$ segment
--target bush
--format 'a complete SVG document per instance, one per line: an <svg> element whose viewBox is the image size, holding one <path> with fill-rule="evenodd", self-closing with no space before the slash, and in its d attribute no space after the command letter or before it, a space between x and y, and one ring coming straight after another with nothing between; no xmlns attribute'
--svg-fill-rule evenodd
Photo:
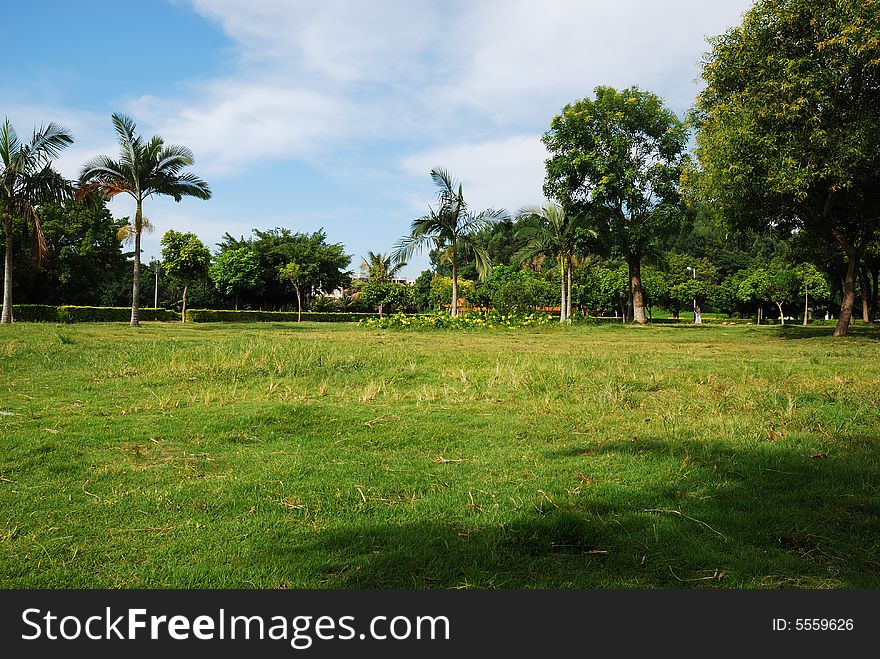
<svg viewBox="0 0 880 659"><path fill-rule="evenodd" d="M24 322L62 322L66 323L85 322L130 322L131 307L96 307L64 305L60 306L48 305L14 305L13 310L14 320ZM139 315L141 321L169 321L180 320L180 314L171 310L158 308L140 308Z"/></svg>
<svg viewBox="0 0 880 659"><path fill-rule="evenodd" d="M475 329L520 328L552 325L559 322L554 317L543 313L533 313L525 315L504 315L496 311L492 311L487 315L477 312L461 312L456 317L444 312L416 315L394 314L381 319L373 318L361 322L362 326L373 329L453 329L464 330Z"/></svg>
<svg viewBox="0 0 880 659"><path fill-rule="evenodd" d="M58 306L58 320L65 323L86 322L129 322L131 317L131 307L103 307L69 306ZM171 310L159 308L139 308L139 321L169 321L180 320L180 313Z"/></svg>
<svg viewBox="0 0 880 659"><path fill-rule="evenodd" d="M247 323L260 322L296 322L298 314L294 312L216 310L201 309L188 309L187 314L187 321L199 323L216 322L243 322ZM377 317L376 313L324 312L302 312L301 317L302 321L321 322L354 322Z"/></svg>
<svg viewBox="0 0 880 659"><path fill-rule="evenodd" d="M25 304L23 305L13 305L13 320L20 322L58 322L58 307L53 305Z"/></svg>

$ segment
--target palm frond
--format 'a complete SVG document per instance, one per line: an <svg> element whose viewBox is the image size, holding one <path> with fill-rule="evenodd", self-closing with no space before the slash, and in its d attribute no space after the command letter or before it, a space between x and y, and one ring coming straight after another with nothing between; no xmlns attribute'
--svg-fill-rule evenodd
<svg viewBox="0 0 880 659"><path fill-rule="evenodd" d="M0 158L7 169L10 166L16 154L20 152L21 144L15 130L7 116L0 128Z"/></svg>
<svg viewBox="0 0 880 659"><path fill-rule="evenodd" d="M33 246L33 255L34 261L39 265L44 265L48 252L48 246L42 228L40 219L36 209L24 196L18 196L9 200L10 209L15 217L19 218L32 228Z"/></svg>
<svg viewBox="0 0 880 659"><path fill-rule="evenodd" d="M55 123L51 123L46 126L34 131L32 139L29 145L29 149L36 160L43 164L57 157L63 149L73 143L73 137L69 130Z"/></svg>
<svg viewBox="0 0 880 659"><path fill-rule="evenodd" d="M400 264L408 262L414 254L421 251L428 243L433 242L433 236L428 235L414 236L416 235L403 236L395 245L391 253L391 258L395 264Z"/></svg>
<svg viewBox="0 0 880 659"><path fill-rule="evenodd" d="M212 195L211 189L207 183L194 174L190 173L185 173L177 176L167 175L159 175L155 176L149 187L143 189L145 197L159 194L170 196L179 202L185 195L205 200L210 199Z"/></svg>

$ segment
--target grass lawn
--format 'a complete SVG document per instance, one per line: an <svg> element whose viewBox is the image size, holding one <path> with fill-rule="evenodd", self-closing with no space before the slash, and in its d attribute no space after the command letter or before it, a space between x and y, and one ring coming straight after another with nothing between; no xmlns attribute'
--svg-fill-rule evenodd
<svg viewBox="0 0 880 659"><path fill-rule="evenodd" d="M725 326L583 327L489 332L392 332L325 324L202 325L146 324L138 330L110 324L21 324L0 327L0 584L7 588L286 587L349 588L601 588L684 587L749 588L880 588L880 330L854 326L851 338L830 339L831 328Z"/></svg>

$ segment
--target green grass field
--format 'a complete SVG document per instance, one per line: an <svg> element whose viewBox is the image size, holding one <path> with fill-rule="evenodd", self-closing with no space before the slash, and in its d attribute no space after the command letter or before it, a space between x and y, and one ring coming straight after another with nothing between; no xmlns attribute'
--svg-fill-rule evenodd
<svg viewBox="0 0 880 659"><path fill-rule="evenodd" d="M0 585L7 588L279 588L602 588L685 587L744 588L879 588L880 568L880 331L856 326L848 339L832 340L830 328L724 326L584 327L488 332L382 332L349 326L305 323L233 326L157 324L143 326L18 324L0 327Z"/></svg>

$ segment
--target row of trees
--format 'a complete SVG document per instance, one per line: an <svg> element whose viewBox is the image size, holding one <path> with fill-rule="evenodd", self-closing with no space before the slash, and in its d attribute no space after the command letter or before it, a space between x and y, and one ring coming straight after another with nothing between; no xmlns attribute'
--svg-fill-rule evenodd
<svg viewBox="0 0 880 659"><path fill-rule="evenodd" d="M378 307L417 308L446 284L438 276L449 270L449 310L455 315L463 291L461 276L473 269L471 297L483 306L543 305L548 277L556 277L561 322L569 319L575 306L587 309L620 308L624 317L644 324L654 303L679 311L686 295L725 310L773 303L781 315L794 296L829 297L827 280L840 283L839 319L834 335L845 335L858 294L867 320L876 314L880 244L880 94L880 0L758 0L740 25L714 40L701 68L706 85L686 123L665 107L660 98L635 86L622 90L599 86L592 96L572 102L553 118L543 140L548 152L544 193L554 203L509 215L501 209L470 210L460 183L441 167L431 171L438 200L388 255L371 253L364 262L372 282L344 297L344 303L368 303ZM192 235L169 235L163 241L164 259L174 279L193 283L208 270L217 287L236 300L247 294L252 305L275 305L284 292L295 290L298 308L320 300L316 294L346 285L349 260L340 247L281 229L239 240L227 236L214 261ZM194 161L189 149L138 136L130 118L112 116L121 149L119 159L99 156L84 166L75 196L81 201L127 193L135 202L134 219L118 230L132 239L132 325L137 324L140 295L140 237L148 223L143 214L143 201L153 195L211 197L207 183L183 170ZM36 131L29 143L21 143L7 119L0 131L0 217L6 240L3 322L10 322L15 219L29 227L38 263L50 253L40 214L74 189L51 169L51 161L73 138L56 124ZM728 240L772 242L771 254L717 247L712 255L698 241L681 249L689 227L723 231ZM419 250L430 250L436 271L410 291L393 283L393 271ZM625 265L625 302L611 291ZM696 131L696 151L686 153L690 128ZM509 266L490 277L491 264ZM183 305L191 283L182 284Z"/></svg>
<svg viewBox="0 0 880 659"><path fill-rule="evenodd" d="M30 142L22 142L7 117L0 129L0 157L3 167L0 177L0 217L5 236L4 285L2 323L12 323L12 306L14 223L18 220L29 228L33 236L33 257L38 264L45 263L49 248L42 226L40 207L74 197L95 204L120 194L128 194L135 202L135 219L118 230L119 237L131 238L134 245L133 260L131 325L137 326L140 300L141 240L142 232L149 224L143 214L143 202L151 196L164 195L180 201L185 195L207 200L212 195L209 186L193 173L182 171L194 162L193 153L185 146L167 145L159 135L146 139L137 134L134 122L124 115L114 114L112 118L121 151L117 160L101 154L84 164L78 184L66 180L52 168L52 162L74 139L68 130L54 123L35 130Z"/></svg>
<svg viewBox="0 0 880 659"><path fill-rule="evenodd" d="M656 253L695 214L718 215L730 230L789 235L826 248L837 247L845 265L836 337L846 334L859 286L866 318L874 318L877 295L877 268L864 259L880 245L880 30L880 0L759 0L736 28L714 40L701 69L706 85L689 118L698 140L694 159L686 153L689 127L652 94L633 87L621 91L597 86L594 97L575 100L554 117L543 139L550 156L546 163L545 194L559 205L520 214L536 219L529 248L559 261L561 320L571 314L573 255L598 254L627 264L627 315L640 324L646 322L646 293L641 269L645 257ZM437 207L415 222L395 250L396 259L405 260L419 247L432 246L452 267L451 313L457 313L459 259L469 250L481 278L488 272L489 258L471 238L500 216L496 211L469 213L460 189L439 167L430 174L439 188ZM733 279L718 287L728 299L770 301L782 310L802 279L804 297L825 294L816 274L777 263L754 268L739 281ZM696 281L692 285L696 299L710 297Z"/></svg>

